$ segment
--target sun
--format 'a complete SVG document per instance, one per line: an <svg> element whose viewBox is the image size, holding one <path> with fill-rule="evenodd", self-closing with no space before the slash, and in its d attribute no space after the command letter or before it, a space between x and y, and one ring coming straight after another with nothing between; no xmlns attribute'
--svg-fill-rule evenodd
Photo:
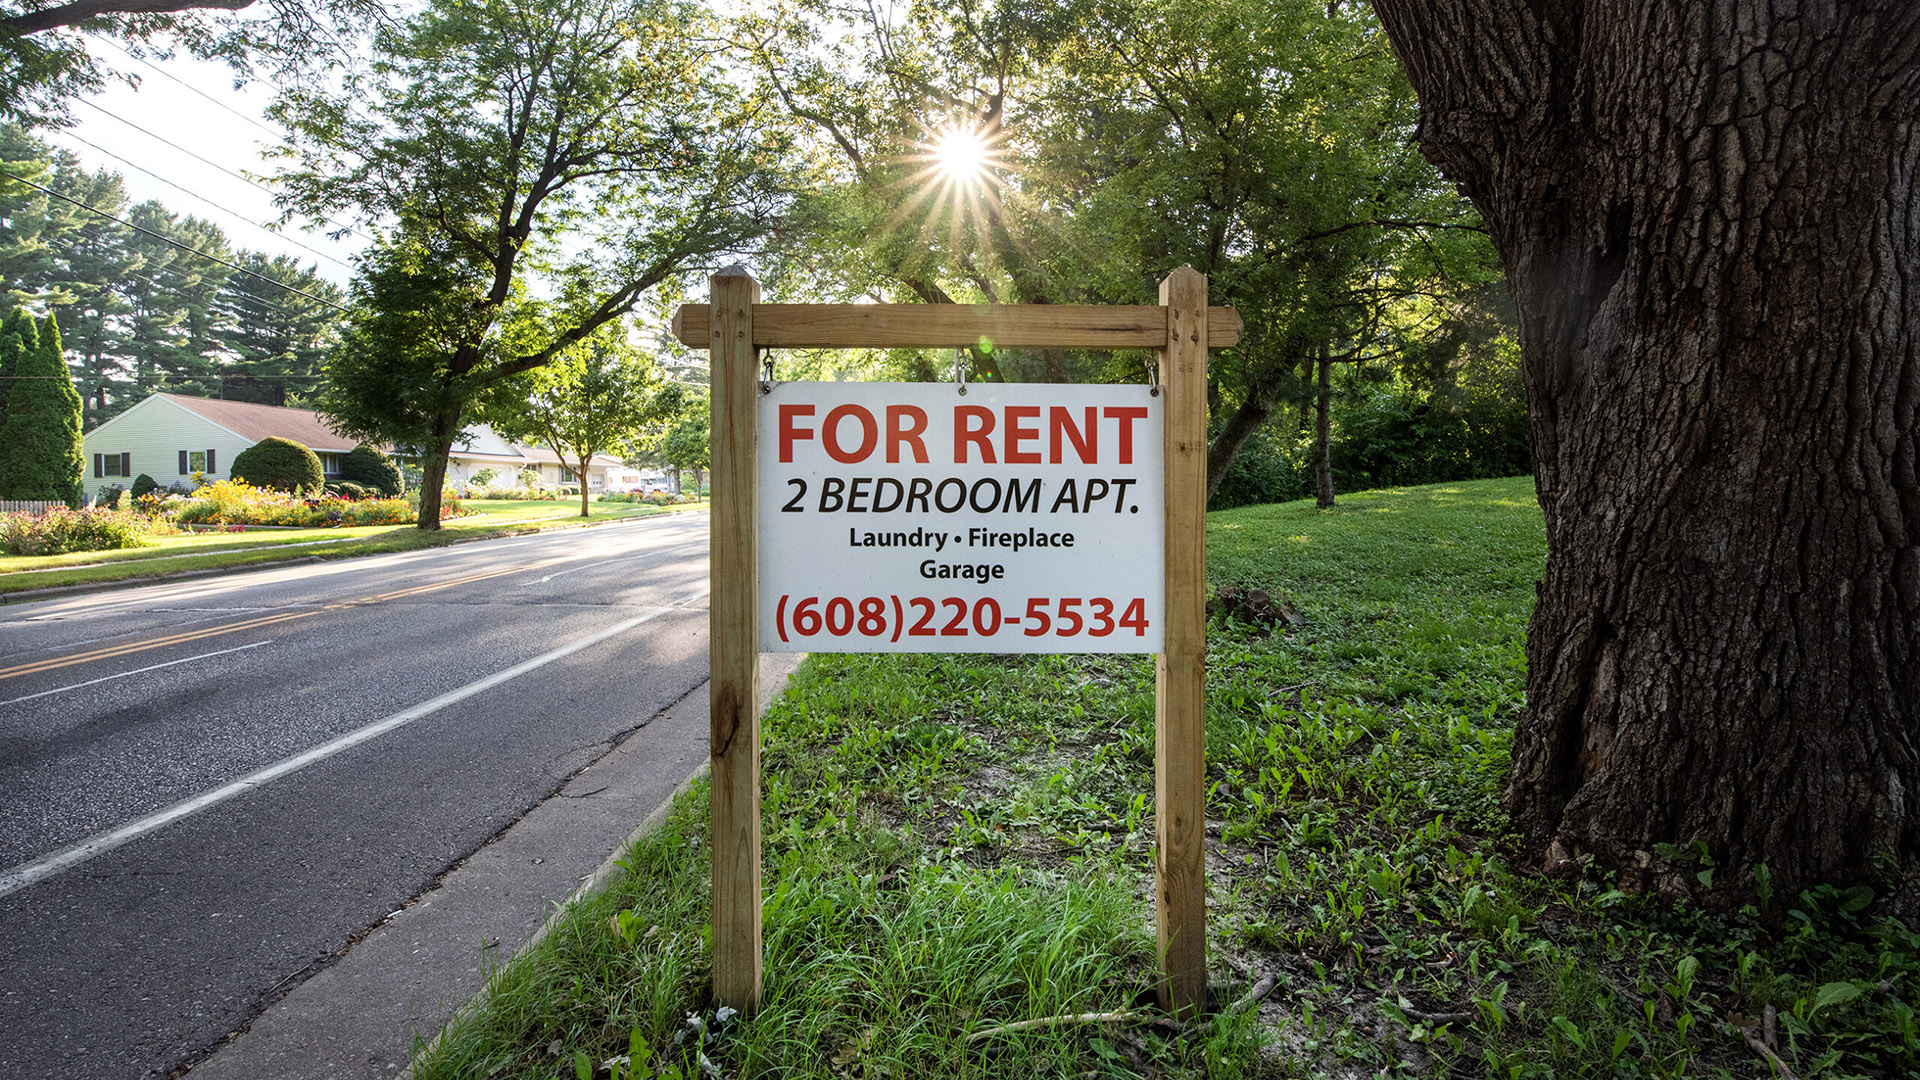
<svg viewBox="0 0 1920 1080"><path fill-rule="evenodd" d="M969 127L955 126L939 135L932 148L932 156L938 170L951 182L960 183L974 181L983 176L991 154L986 141L979 130Z"/></svg>

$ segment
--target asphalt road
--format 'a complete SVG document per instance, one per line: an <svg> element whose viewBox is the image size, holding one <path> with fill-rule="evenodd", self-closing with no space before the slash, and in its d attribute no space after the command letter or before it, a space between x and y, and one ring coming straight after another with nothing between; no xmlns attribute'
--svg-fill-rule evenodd
<svg viewBox="0 0 1920 1080"><path fill-rule="evenodd" d="M707 515L684 514L597 528L0 607L0 1077L163 1077L192 1062L548 796L617 740L706 678Z"/></svg>

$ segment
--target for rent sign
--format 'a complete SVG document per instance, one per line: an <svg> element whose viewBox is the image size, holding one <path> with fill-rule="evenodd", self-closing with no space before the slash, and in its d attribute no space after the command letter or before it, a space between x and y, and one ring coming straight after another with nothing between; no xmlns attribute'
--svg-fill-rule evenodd
<svg viewBox="0 0 1920 1080"><path fill-rule="evenodd" d="M768 651L1107 653L1162 651L1164 590L1162 401L1146 387L1033 384L952 384L778 383L758 401L760 639Z"/></svg>

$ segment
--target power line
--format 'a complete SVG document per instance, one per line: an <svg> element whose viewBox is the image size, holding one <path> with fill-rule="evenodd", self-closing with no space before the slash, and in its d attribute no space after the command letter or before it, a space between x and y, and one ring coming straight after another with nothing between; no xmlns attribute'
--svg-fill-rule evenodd
<svg viewBox="0 0 1920 1080"><path fill-rule="evenodd" d="M210 299L192 295L159 283L149 276L130 269L116 272L121 276L141 282L157 293L175 297L189 303L199 303ZM56 244L72 255L90 254L84 248L63 236L55 237L43 237L43 240ZM221 296L228 293L228 284L224 280L209 302L218 303ZM131 309L125 312L117 312L112 314L137 316L138 312ZM110 290L112 286L98 286Z"/></svg>
<svg viewBox="0 0 1920 1080"><path fill-rule="evenodd" d="M293 287L224 259L198 250L157 232L137 225L6 170L0 169L0 174L61 200L116 222L182 250L224 265L242 273L345 313L352 313L350 309L326 299Z"/></svg>
<svg viewBox="0 0 1920 1080"><path fill-rule="evenodd" d="M248 184L272 196L277 194L274 190L254 179L232 170L120 116L91 100L83 97L80 101L106 116L201 162L235 179ZM369 241L373 239L350 225L328 218L324 218L329 222L340 226L348 233Z"/></svg>
<svg viewBox="0 0 1920 1080"><path fill-rule="evenodd" d="M238 110L196 87L148 60L126 49L110 39L98 37L99 42L107 44L128 57L224 110L267 133L284 145L284 136L261 122L256 118Z"/></svg>
<svg viewBox="0 0 1920 1080"><path fill-rule="evenodd" d="M353 267L339 258L276 231L239 213L212 201L165 177L101 147L72 132L66 132L65 135L129 167L147 175L241 222L251 225L280 239L310 252L351 272Z"/></svg>

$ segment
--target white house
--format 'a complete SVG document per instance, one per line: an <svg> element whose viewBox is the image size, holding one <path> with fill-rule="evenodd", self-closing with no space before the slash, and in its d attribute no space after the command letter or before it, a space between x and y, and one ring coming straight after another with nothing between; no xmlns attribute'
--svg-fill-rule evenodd
<svg viewBox="0 0 1920 1080"><path fill-rule="evenodd" d="M162 485L187 482L196 471L211 480L226 479L234 456L265 438L276 436L299 442L316 452L328 477L337 477L345 455L357 444L338 435L313 411L156 392L83 436L90 488L131 484L133 478L145 473Z"/></svg>
<svg viewBox="0 0 1920 1080"><path fill-rule="evenodd" d="M228 478L231 461L239 452L270 436L289 439L314 449L329 480L338 478L346 454L357 442L339 435L314 411L157 392L83 436L90 477L87 487L126 486L143 473L161 484L188 483L195 472L213 480ZM577 482L550 450L508 442L484 425L475 425L468 438L456 443L450 457L447 480L462 485L482 469L492 469L500 486L512 486L520 469L537 468L543 487ZM589 491L622 490L608 485L608 471L625 469L617 458L596 454L588 471Z"/></svg>

